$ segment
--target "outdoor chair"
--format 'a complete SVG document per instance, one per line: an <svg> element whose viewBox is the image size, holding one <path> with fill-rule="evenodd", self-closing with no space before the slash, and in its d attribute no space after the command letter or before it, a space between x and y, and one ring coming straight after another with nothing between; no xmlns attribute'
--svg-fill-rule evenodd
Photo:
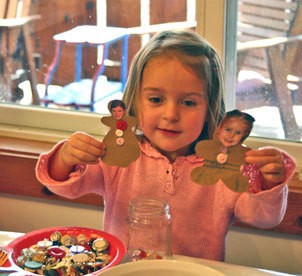
<svg viewBox="0 0 302 276"><path fill-rule="evenodd" d="M33 47L30 32L31 23L35 20L39 19L40 15L30 15L31 7L31 0L0 0L0 75L2 83L6 83L6 90L12 90L12 84L17 77L16 71L22 68L26 79L28 79L31 85L32 95L32 104L39 104L39 98L36 85L37 83L35 73L35 65L33 52ZM14 93L14 90L9 92Z"/></svg>

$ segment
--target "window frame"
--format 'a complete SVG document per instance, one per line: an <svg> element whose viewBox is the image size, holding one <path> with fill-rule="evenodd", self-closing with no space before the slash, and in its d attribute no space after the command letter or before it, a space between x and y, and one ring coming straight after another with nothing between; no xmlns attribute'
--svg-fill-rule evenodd
<svg viewBox="0 0 302 276"><path fill-rule="evenodd" d="M56 142L67 137L74 131L84 131L101 139L105 134L108 129L100 123L101 114L82 111L70 111L30 106L22 106L14 104L0 103L0 136L19 138L41 141L52 142ZM235 90L235 82L234 75L236 64L236 35L237 13L237 1L219 0L196 0L196 12L197 24L196 31L208 40L217 50L222 59L226 73L226 106L228 110L234 108L235 104L235 94L231 92ZM300 171L302 167L301 147L301 142L292 142L285 140L277 140L265 138L251 137L247 139L246 144L253 148L257 148L265 146L275 146L286 151L290 154L297 160L298 170Z"/></svg>

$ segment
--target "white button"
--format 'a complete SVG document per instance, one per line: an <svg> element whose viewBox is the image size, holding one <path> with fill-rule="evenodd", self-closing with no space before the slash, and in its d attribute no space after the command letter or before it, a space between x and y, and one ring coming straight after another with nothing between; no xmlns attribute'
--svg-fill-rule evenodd
<svg viewBox="0 0 302 276"><path fill-rule="evenodd" d="M53 243L51 243L53 242L47 239L43 239L45 240L39 241L37 243L38 247L48 248L48 247L52 246Z"/></svg>
<svg viewBox="0 0 302 276"><path fill-rule="evenodd" d="M124 142L124 138L120 138L122 137L116 139L116 144L120 146L124 144L125 140Z"/></svg>
<svg viewBox="0 0 302 276"><path fill-rule="evenodd" d="M228 155L225 153L219 153L216 158L217 162L220 164L224 164L226 163L228 159Z"/></svg>
<svg viewBox="0 0 302 276"><path fill-rule="evenodd" d="M75 245L70 247L70 251L74 254L76 254L81 253L85 251L85 247L80 245Z"/></svg>
<svg viewBox="0 0 302 276"><path fill-rule="evenodd" d="M122 130L118 129L115 131L116 136L121 137L123 136L124 132Z"/></svg>

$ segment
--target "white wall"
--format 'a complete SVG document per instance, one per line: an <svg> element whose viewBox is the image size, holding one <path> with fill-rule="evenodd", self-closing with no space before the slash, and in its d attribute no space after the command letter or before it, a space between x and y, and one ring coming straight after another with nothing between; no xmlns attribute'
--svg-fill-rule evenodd
<svg viewBox="0 0 302 276"><path fill-rule="evenodd" d="M103 210L98 207L69 203L62 203L61 201L45 200L4 194L0 194L0 230L23 232L27 232L46 227L61 226L80 226L98 229L102 229L103 225L102 220L103 214ZM270 269L295 274L302 274L302 236L298 236L258 230L232 227L227 237L226 262L255 267Z"/></svg>
<svg viewBox="0 0 302 276"><path fill-rule="evenodd" d="M234 227L232 227L227 237L226 258L225 262L255 267L268 269L295 274L302 275L302 235L292 235L281 233L263 230Z"/></svg>
<svg viewBox="0 0 302 276"><path fill-rule="evenodd" d="M99 229L103 229L103 213L101 207L95 206L90 206L82 204L77 204L53 200L45 200L41 199L9 195L0 193L0 230L22 232L27 232L47 227L62 226L78 226Z"/></svg>

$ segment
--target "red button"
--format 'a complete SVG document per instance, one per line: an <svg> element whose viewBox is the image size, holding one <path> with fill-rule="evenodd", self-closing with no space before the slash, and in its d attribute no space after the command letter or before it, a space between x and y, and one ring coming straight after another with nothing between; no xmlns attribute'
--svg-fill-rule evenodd
<svg viewBox="0 0 302 276"><path fill-rule="evenodd" d="M48 254L57 259L62 259L66 254L65 250L59 247L55 246L54 247L50 247L48 250Z"/></svg>

